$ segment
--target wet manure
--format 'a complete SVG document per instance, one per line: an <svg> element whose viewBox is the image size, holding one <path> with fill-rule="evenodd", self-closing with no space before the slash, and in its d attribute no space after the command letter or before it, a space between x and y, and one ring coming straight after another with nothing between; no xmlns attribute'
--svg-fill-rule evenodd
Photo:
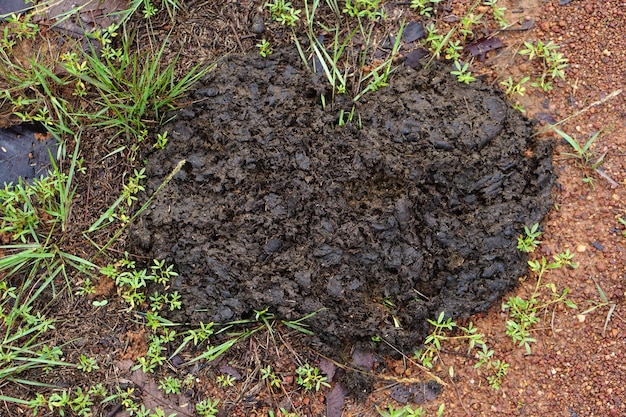
<svg viewBox="0 0 626 417"><path fill-rule="evenodd" d="M164 127L170 138L166 151L155 151L147 156L148 193L153 192L181 159L187 160L183 168L154 201L130 233L134 252L173 263L180 275L170 288L182 294L183 310L166 315L179 322L224 322L252 316L254 310L268 309L278 317L290 320L324 309L308 321L322 347L329 349L371 342L377 335L398 348L409 350L417 346L428 330L426 320L443 311L456 318L485 310L513 287L526 270L526 257L516 249L516 238L525 226L540 222L551 206L550 192L553 181L551 144L532 139L532 125L506 103L502 96L484 84L462 85L437 64L422 70L400 67L393 75L390 86L361 98L353 123L338 127L339 104L322 109L320 94L330 97L330 89L315 76L301 70L296 55L277 52L267 59L252 54L225 58L196 88L191 106L179 112L175 120Z"/></svg>

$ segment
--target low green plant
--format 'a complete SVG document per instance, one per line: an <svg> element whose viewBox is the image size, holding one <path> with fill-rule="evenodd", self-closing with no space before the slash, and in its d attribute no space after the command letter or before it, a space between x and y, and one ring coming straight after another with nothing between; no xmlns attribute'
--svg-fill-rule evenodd
<svg viewBox="0 0 626 417"><path fill-rule="evenodd" d="M530 80L530 77L526 76L516 83L513 80L511 76L509 76L508 80L499 83L505 88L505 93L509 98L513 98L514 95L524 96L526 91L524 84Z"/></svg>
<svg viewBox="0 0 626 417"><path fill-rule="evenodd" d="M459 61L455 61L454 64L455 69L449 73L456 76L458 81L459 82L467 84L476 81L476 78L472 76L472 74L469 70L469 63L467 62L463 64Z"/></svg>
<svg viewBox="0 0 626 417"><path fill-rule="evenodd" d="M170 376L166 376L164 379L159 382L158 388L166 394L180 394L182 389L183 381L178 378Z"/></svg>
<svg viewBox="0 0 626 417"><path fill-rule="evenodd" d="M477 345L485 345L484 336L478 332L471 321L467 327L460 327L450 318L446 319L444 310L438 316L436 320L427 319L433 329L423 342L423 347L415 352L414 357L425 367L432 369L437 359L442 347L442 343L454 340L468 340L468 350L474 349ZM461 334L451 337L448 333L457 328L461 331Z"/></svg>
<svg viewBox="0 0 626 417"><path fill-rule="evenodd" d="M475 14L471 11L462 17L459 26L459 31L464 39L471 38L474 34L474 26L478 25L483 17L483 14Z"/></svg>
<svg viewBox="0 0 626 417"><path fill-rule="evenodd" d="M73 277L84 274L88 276L95 267L91 262L61 250L75 189L73 185L81 136L77 136L75 149L68 171L63 174L54 162L48 177L34 181L32 185L21 181L14 186L6 185L0 192L0 197L3 201L3 209L0 215L0 233L13 241L0 247L3 255L0 259L0 350L0 380L10 382L19 381L20 386L38 384L23 377L24 373L32 369L46 374L56 367L78 366L62 360L62 346L57 345L51 335L55 328L56 321L48 316L50 308L63 292L71 290ZM9 401L20 402L18 398Z"/></svg>
<svg viewBox="0 0 626 417"><path fill-rule="evenodd" d="M401 408L395 409L393 405L389 404L386 409L381 409L380 407L376 406L377 411L381 417L421 417L426 416L425 411L420 407L414 410L411 406L407 405Z"/></svg>
<svg viewBox="0 0 626 417"><path fill-rule="evenodd" d="M386 17L384 11L381 6L382 0L346 0L345 3L344 13L351 17L365 18L370 20L383 19Z"/></svg>
<svg viewBox="0 0 626 417"><path fill-rule="evenodd" d="M94 414L92 409L97 398L104 398L107 394L106 390L101 383L100 383L84 391L80 386L73 390L65 389L56 391L47 396L40 393L36 393L34 398L28 401L19 402L27 407L33 416L39 415L39 411L48 411L61 416L68 414L80 417L90 417Z"/></svg>
<svg viewBox="0 0 626 417"><path fill-rule="evenodd" d="M420 364L428 369L433 369L436 362L440 359L440 355L443 344L455 341L467 342L467 352L469 355L472 350L476 350L476 356L478 360L474 367L478 369L485 366L490 374L486 376L487 381L495 389L499 389L502 380L506 374L508 366L504 361L493 359L494 351L488 347L484 340L484 335L478 332L477 328L470 322L467 327L460 327L450 318L445 319L445 312L441 312L436 320L427 320L432 327L431 332L424 341L423 346L415 352L414 357ZM449 372L452 376L454 371L450 366Z"/></svg>
<svg viewBox="0 0 626 417"><path fill-rule="evenodd" d="M265 39L262 39L258 44L257 42L256 46L259 50L259 54L263 57L267 57L273 53L270 43Z"/></svg>
<svg viewBox="0 0 626 417"><path fill-rule="evenodd" d="M196 404L195 408L197 412L200 417L214 417L218 412L217 406L219 402L217 399L213 401L207 398Z"/></svg>
<svg viewBox="0 0 626 417"><path fill-rule="evenodd" d="M578 159L583 165L592 167L594 170L603 162L603 158L594 161L593 154L590 148L599 136L601 132L599 131L595 133L582 145L575 139L566 133L555 127L551 128L560 136L567 141L568 144L574 149L574 153L565 153L565 155Z"/></svg>
<svg viewBox="0 0 626 417"><path fill-rule="evenodd" d="M278 22L285 26L291 27L295 26L298 20L300 20L299 15L303 12L299 9L295 9L292 5L292 3L284 0L273 0L273 2L269 2L264 5L269 8L273 20Z"/></svg>
<svg viewBox="0 0 626 417"><path fill-rule="evenodd" d="M562 292L558 292L554 283L543 284L542 280L546 272L566 266L576 268L577 264L572 261L574 255L568 250L563 253L554 255L552 262L548 262L543 255L540 260L529 260L528 263L532 272L536 273L537 281L534 289L529 299L525 299L519 296L512 296L502 304L502 310L508 312L509 318L506 323L506 334L512 338L513 342L525 348L527 354L531 354L532 350L530 345L537 340L530 335L533 329L540 321L538 313L552 305L561 303L570 308L577 308L576 304L566 298L569 292L569 288L565 288ZM541 301L542 289L550 289L550 300Z"/></svg>
<svg viewBox="0 0 626 417"><path fill-rule="evenodd" d="M95 286L94 284L88 276L84 281L77 289L75 293L78 295L91 295L95 293Z"/></svg>
<svg viewBox="0 0 626 417"><path fill-rule="evenodd" d="M552 83L555 79L560 79L565 80L565 70L568 65L568 61L559 50L560 46L550 42L544 43L540 40L534 43L529 41L524 41L524 48L519 51L519 55L527 56L531 61L535 58L540 60L542 67L542 74L531 84L533 87L540 88L545 91L553 90Z"/></svg>
<svg viewBox="0 0 626 417"><path fill-rule="evenodd" d="M91 126L111 129L110 142L122 133L130 143L143 141L147 136L148 128L165 122L165 113L178 107L176 103L196 81L209 71L211 67L201 69L198 65L179 80L174 76L178 57L168 60L169 64L163 65L163 55L166 49L167 41L163 42L159 50L146 52L137 52L131 49L131 35L123 34L120 48L114 48L112 39L125 29L114 25L103 30L98 28L91 36L102 45L102 52L98 55L95 50L84 52L80 59L86 62L78 70L74 62L67 62L64 67L67 72L91 88L95 89L96 93L92 101L93 110L89 112L77 112L76 116L90 121Z"/></svg>
<svg viewBox="0 0 626 417"><path fill-rule="evenodd" d="M356 26L346 37L343 41L340 41L341 28L339 24L333 28L323 26L324 30L333 34L332 53L327 52L327 47L320 41L316 33L316 17L317 11L320 6L320 0L313 0L311 6L305 1L305 20L307 27L307 35L312 53L316 56L323 72L333 88L333 99L336 91L336 93L342 95L348 91L348 68L344 69L340 68L340 63L343 58L344 51L358 30ZM302 59L305 65L309 66L308 61L301 52ZM314 63L313 71L317 70Z"/></svg>
<svg viewBox="0 0 626 417"><path fill-rule="evenodd" d="M281 379L272 371L271 366L272 365L268 365L264 368L260 368L261 378L262 380L267 381L270 387L280 388L281 384Z"/></svg>
<svg viewBox="0 0 626 417"><path fill-rule="evenodd" d="M431 22L424 27L427 36L423 42L432 53L433 51L433 55L436 56L436 51L440 51L444 46L444 36L439 33L439 29L434 22Z"/></svg>
<svg viewBox="0 0 626 417"><path fill-rule="evenodd" d="M405 26L404 20L401 24L393 46L389 58L377 67L372 69L368 74L361 78L360 83L367 82L367 85L354 97L353 102L357 102L362 97L369 92L373 92L382 87L388 86L388 80L390 75L393 71L392 64L398 53L400 46L400 42Z"/></svg>
<svg viewBox="0 0 626 417"><path fill-rule="evenodd" d="M602 336L604 337L610 321L612 317L617 306L617 303L613 302L610 302L608 298L603 290L596 280L592 277L601 301L599 302L591 300L588 302L594 305L593 306L579 314L579 317L585 318L587 314L588 314L598 309L608 307L608 311L607 313L602 331Z"/></svg>
<svg viewBox="0 0 626 417"><path fill-rule="evenodd" d="M138 358L138 364L133 367L133 370L141 369L144 373L151 373L155 371L158 366L162 366L165 362L167 358L162 354L166 349L161 340L157 335L152 334L150 337L150 341L148 345L148 349L146 355Z"/></svg>
<svg viewBox="0 0 626 417"><path fill-rule="evenodd" d="M229 375L225 375L221 374L223 375L218 375L216 379L217 384L221 385L224 388L230 387L234 387L234 384L236 380L233 376Z"/></svg>
<svg viewBox="0 0 626 417"><path fill-rule="evenodd" d="M129 306L129 311L143 304L146 300L146 296L145 289L150 282L159 284L165 287L169 282L170 278L179 275L172 270L172 265L165 266L163 261L153 260L154 264L149 271L146 269L137 269L134 261L131 261L127 252L124 257L114 264L110 264L100 269L100 274L115 281L118 292ZM181 307L180 296L177 291L170 295L156 293L150 297L152 312L160 311L166 304L171 310L177 309Z"/></svg>
<svg viewBox="0 0 626 417"><path fill-rule="evenodd" d="M297 413L295 412L291 412L287 411L284 407L281 407L279 410L280 414L278 415L281 417L299 417ZM268 417L274 417L277 415L275 415L273 410L269 410L268 413Z"/></svg>
<svg viewBox="0 0 626 417"><path fill-rule="evenodd" d="M92 371L100 369L97 363L96 359L85 356L87 355L81 354L79 358L79 363L77 367L80 370L87 373L91 373Z"/></svg>
<svg viewBox="0 0 626 417"><path fill-rule="evenodd" d="M507 373L510 366L509 364L501 360L497 360L493 361L490 361L487 366L493 371L493 374L488 376L487 378L490 385L494 390L499 390L502 382L502 380Z"/></svg>
<svg viewBox="0 0 626 417"><path fill-rule="evenodd" d="M159 133L158 132L156 141L153 145L153 148L163 150L166 146L169 139L168 138L168 132L166 131L163 133Z"/></svg>
<svg viewBox="0 0 626 417"><path fill-rule="evenodd" d="M310 70L323 72L332 87L332 100L336 94L342 95L352 91L354 103L364 95L387 85L389 77L393 70L393 61L397 56L405 23L401 25L388 59L376 66L365 71L365 63L371 47L371 40L375 22L367 18L375 12L360 9L350 12L344 8L344 14L348 16L354 15L352 19L344 19L342 14L336 15L336 25L331 27L318 21L317 14L321 6L321 0L304 1L304 19L310 51L316 58L310 66L308 58L309 54L305 52L294 33L293 37L304 65ZM361 33L361 38L364 44L358 58L349 52L354 50L348 47L357 33ZM359 0L348 4L351 8L358 7L373 7L378 1L370 1L364 2ZM325 45L318 35L319 28L331 35L331 45ZM339 8L332 5L337 2L327 1L335 11ZM323 97L323 107L327 98ZM353 83L349 85L351 78Z"/></svg>
<svg viewBox="0 0 626 417"><path fill-rule="evenodd" d="M125 389L123 389L117 385L115 388L115 393L109 395L101 401L101 404L105 404L111 402L117 402L131 415L137 415L140 409L135 394L135 388L130 387Z"/></svg>
<svg viewBox="0 0 626 417"><path fill-rule="evenodd" d="M461 57L461 52L463 49L462 45L461 47L461 42L460 40L457 40L449 42L445 49L445 57L447 60L458 61Z"/></svg>
<svg viewBox="0 0 626 417"><path fill-rule="evenodd" d="M542 241L538 240L542 233L539 229L539 224L535 223L531 228L524 226L524 235L519 235L517 242L517 249L525 253L529 253L534 251Z"/></svg>
<svg viewBox="0 0 626 417"><path fill-rule="evenodd" d="M315 367L311 367L308 363L303 366L298 367L296 370L297 378L296 380L297 384L305 388L306 391L311 391L315 390L316 392L320 390L322 386L325 387L330 387L326 377L319 374L319 368Z"/></svg>
<svg viewBox="0 0 626 417"><path fill-rule="evenodd" d="M95 39L86 50L78 42L60 56L54 55L54 50L47 51L45 56L36 58L16 59L8 45L0 49L0 76L7 86L2 92L4 99L13 106L13 114L25 122L35 121L43 124L54 133L74 136L79 129L88 125L111 129L111 141L122 134L132 141L125 145L131 147L133 140L143 141L149 128L164 122L165 113L177 107L177 102L194 82L210 69L196 67L179 80L174 76L177 58L168 61L170 65L163 65L163 53L167 41L163 42L160 49L137 53L131 47L133 36L127 33L125 23L128 17L145 5L149 15L157 11L149 0L132 0L128 9L120 12L121 20L115 25L93 31L87 34ZM35 35L38 25L31 22L34 12L29 12L4 29L6 39ZM64 98L64 92L69 87L73 88L73 95L85 99L80 102ZM171 11L180 7L179 0L165 0L161 2ZM79 6L66 13L59 19L67 19L80 11ZM115 47L113 40L121 37L121 47ZM102 48L97 52L93 47L97 42ZM59 74L58 66L65 70Z"/></svg>
<svg viewBox="0 0 626 417"><path fill-rule="evenodd" d="M410 7L417 10L420 16L425 16L423 17L429 18L435 13L434 8L435 5L442 2L444 0L412 0Z"/></svg>
<svg viewBox="0 0 626 417"><path fill-rule="evenodd" d="M103 307L107 305L108 304L108 300L104 299L105 300L94 300L92 303L93 306L96 307Z"/></svg>
<svg viewBox="0 0 626 417"><path fill-rule="evenodd" d="M493 359L494 351L488 348L487 345L482 345L482 350L478 350L478 356L479 360L474 367L479 368L484 365L491 374L487 376L487 380L491 387L496 390L499 390L503 379L506 375L510 366L509 364L502 360L498 359Z"/></svg>
<svg viewBox="0 0 626 417"><path fill-rule="evenodd" d="M577 140L554 126L550 127L569 144L573 149L575 153L564 153L564 155L577 160L581 169L583 169L584 173L583 181L593 186L593 181L588 171L597 171L603 163L606 153L599 156L597 156L592 152L591 147L599 136L601 132L599 131L595 133L582 145Z"/></svg>
<svg viewBox="0 0 626 417"><path fill-rule="evenodd" d="M130 0L126 9L121 11L118 13L121 17L121 21L126 22L132 16L136 14L141 13L144 19L148 20L157 15L159 11L165 8L170 18L173 20L176 14L181 8L180 0L156 0L156 4L151 0ZM160 5L161 9L158 9Z"/></svg>
<svg viewBox="0 0 626 417"><path fill-rule="evenodd" d="M505 16L506 7L498 7L498 0L485 0L484 5L492 7L492 12L494 21L502 28L509 26Z"/></svg>
<svg viewBox="0 0 626 417"><path fill-rule="evenodd" d="M27 14L21 15L18 17L13 13L9 16L5 17L6 25L4 31L5 34L4 39L10 40L12 37L18 40L29 39L33 39L39 31L39 26L37 23L33 23L33 14ZM4 40L2 44L6 44Z"/></svg>

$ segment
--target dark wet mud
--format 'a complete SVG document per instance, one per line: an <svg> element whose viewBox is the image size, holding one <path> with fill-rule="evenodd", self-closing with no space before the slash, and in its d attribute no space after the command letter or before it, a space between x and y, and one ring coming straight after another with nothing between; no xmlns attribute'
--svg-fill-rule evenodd
<svg viewBox="0 0 626 417"><path fill-rule="evenodd" d="M511 288L526 271L526 259L516 248L516 239L525 226L540 222L551 206L550 190L554 180L551 164L551 144L531 140L531 125L498 94L482 84L463 86L437 64L428 69L398 68L388 86L359 100L353 123L338 127L339 107L322 109L320 94L330 97L330 89L317 76L301 71L297 56L276 53L267 59L255 55L227 57L199 86L193 95L194 105L180 112L177 119L165 127L171 139L166 150L149 154L147 192L154 191L182 158L188 162L139 220L131 236L136 253L173 262L180 276L170 289L180 291L185 308L168 316L180 322L224 322L252 316L254 310L267 309L281 319L295 319L324 308L307 322L327 349L369 342L377 335L400 349L410 350L420 343L428 328L426 320L443 311L454 318L485 310Z"/></svg>

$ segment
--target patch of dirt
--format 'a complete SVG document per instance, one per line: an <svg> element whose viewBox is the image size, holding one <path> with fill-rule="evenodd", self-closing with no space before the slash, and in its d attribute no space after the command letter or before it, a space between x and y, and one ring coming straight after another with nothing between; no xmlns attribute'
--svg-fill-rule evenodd
<svg viewBox="0 0 626 417"><path fill-rule="evenodd" d="M174 263L180 276L170 289L181 292L184 309L169 316L179 322L224 322L246 318L267 307L280 318L290 320L318 311L309 323L328 351L381 336L394 346L411 351L428 333L427 320L442 311L455 318L484 311L517 283L526 270L526 259L516 247L516 238L525 226L540 222L551 205L552 167L550 142L531 140L532 126L495 91L479 83L468 87L459 83L440 65L418 71L402 67L394 74L392 84L359 102L353 123L338 127L339 108L323 110L319 95L331 96L324 83L299 69L299 57L294 53L275 53L269 60L254 54L228 57L198 86L192 97L196 104L180 112L176 121L163 128L171 136L167 151L149 155L147 196L154 191L182 158L187 161L170 185L159 194L131 234L135 251Z"/></svg>

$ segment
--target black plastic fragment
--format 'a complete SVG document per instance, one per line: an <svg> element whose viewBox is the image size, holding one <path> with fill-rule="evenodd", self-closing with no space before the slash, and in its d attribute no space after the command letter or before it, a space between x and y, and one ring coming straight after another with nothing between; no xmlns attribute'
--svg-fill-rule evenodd
<svg viewBox="0 0 626 417"><path fill-rule="evenodd" d="M47 176L47 171L51 168L50 153L55 157L57 150L57 143L53 137L37 129L33 126L24 124L0 130L0 186L11 183L16 184L20 178L31 183L33 179Z"/></svg>

